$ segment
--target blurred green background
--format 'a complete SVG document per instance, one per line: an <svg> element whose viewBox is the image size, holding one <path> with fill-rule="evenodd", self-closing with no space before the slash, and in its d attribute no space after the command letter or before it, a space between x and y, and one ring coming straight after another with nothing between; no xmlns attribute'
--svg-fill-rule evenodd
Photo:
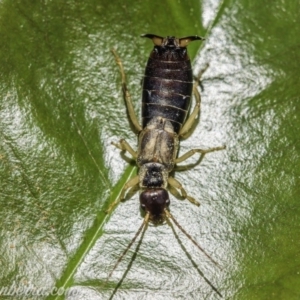
<svg viewBox="0 0 300 300"><path fill-rule="evenodd" d="M300 232L299 185L300 71L300 1L221 1L205 0L131 1L111 0L63 1L3 0L0 4L0 178L1 185L0 196L0 294L2 299L219 299L221 294L225 299L300 299ZM193 42L188 50L194 62L195 74L209 62L209 67L203 76L202 106L201 119L193 134L181 143L181 154L194 147L207 148L226 144L227 150L207 155L199 166L174 175L201 204L199 208L172 196L171 211L178 221L223 268L218 270L180 231L176 237L169 226L149 227L135 256L136 243L105 285L106 279L117 259L129 243L142 222L137 193L119 205L111 215L105 215L104 210L118 195L123 185L136 171L134 164L126 162L110 143L124 137L135 147L136 137L129 127L120 84L120 75L110 49L115 48L122 59L136 111L140 112L141 88L140 84L146 61L152 47L151 41L138 37L144 33L182 36L199 34L206 37L206 42ZM193 156L185 164L192 164L198 160ZM58 296L53 287L59 288L63 295Z"/></svg>

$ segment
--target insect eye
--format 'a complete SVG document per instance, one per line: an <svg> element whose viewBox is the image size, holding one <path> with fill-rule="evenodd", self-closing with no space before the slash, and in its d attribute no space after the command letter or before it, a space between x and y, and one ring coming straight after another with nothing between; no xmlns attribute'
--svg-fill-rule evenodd
<svg viewBox="0 0 300 300"><path fill-rule="evenodd" d="M166 206L168 207L170 204L170 200L168 198L166 201Z"/></svg>

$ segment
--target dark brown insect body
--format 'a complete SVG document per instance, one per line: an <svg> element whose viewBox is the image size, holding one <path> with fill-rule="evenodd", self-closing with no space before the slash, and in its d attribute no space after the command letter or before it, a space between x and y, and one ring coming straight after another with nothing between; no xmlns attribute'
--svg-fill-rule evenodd
<svg viewBox="0 0 300 300"><path fill-rule="evenodd" d="M189 59L186 46L190 41L202 39L196 36L179 39L172 37L164 38L149 34L144 36L152 39L155 45L153 50L150 55L146 68L143 80L142 115L142 125L143 129L139 135L139 144L137 162L140 169L140 187L144 190L140 196L140 201L143 209L149 211L151 220L157 222L164 220L166 208L170 203L168 194L166 190L169 178L168 174L173 170L178 150L178 136L188 113L190 105L193 86L193 77L190 59Z"/></svg>
<svg viewBox="0 0 300 300"><path fill-rule="evenodd" d="M225 147L218 147L205 150L201 149L192 149L181 157L177 157L179 142L179 137L187 135L200 111L200 95L195 84L193 86L193 76L190 59L187 53L187 45L194 40L202 40L203 38L196 36L177 38L170 36L165 38L151 34L141 36L152 39L154 46L147 64L143 81L142 114L142 126L140 125L133 108L130 95L127 89L122 63L114 51L113 52L120 67L122 75L123 91L130 119L138 134L138 149L136 153L124 139L114 145L122 150L128 151L136 161L139 168L139 174L125 184L120 197L111 205L110 209L125 197L126 190L138 184L141 190L140 199L141 206L149 215L149 219L155 223L163 222L167 214L167 208L170 202L167 189L169 185L181 191L182 196L194 204L200 205L195 199L188 195L180 183L174 178L169 176L175 165L185 160L197 152L203 154L223 149ZM187 116L190 106L192 91L194 91L196 105L187 120Z"/></svg>
<svg viewBox="0 0 300 300"><path fill-rule="evenodd" d="M188 195L180 182L168 175L176 165L199 152L203 157L206 153L224 149L226 146L207 149L193 149L178 158L179 138L187 135L192 127L199 114L200 108L200 95L197 88L197 84L193 84L193 75L190 60L187 53L187 45L194 40L202 40L197 36L191 36L183 38L177 38L170 36L165 38L150 34L142 36L152 39L154 46L147 64L143 81L142 112L142 126L140 125L133 108L130 95L126 86L125 75L122 64L117 54L113 51L121 70L123 91L130 119L138 134L138 150L136 151L123 139L113 145L124 151L128 151L136 161L139 168L138 175L127 182L124 187L119 198L110 205L109 211L124 198L127 190L138 184L140 188L140 203L142 208L146 213L143 223L135 236L116 264L113 271L150 219L154 223L162 223L166 218L173 221L178 228L208 257L217 264L176 221L168 209L170 202L167 190L169 185L181 192L182 197L197 205L200 205L194 198ZM190 107L192 92L194 93L196 104L188 117Z"/></svg>
<svg viewBox="0 0 300 300"><path fill-rule="evenodd" d="M156 117L160 117L170 121L174 131L178 134L186 118L190 104L191 97L193 86L193 74L190 60L188 56L186 47L180 46L180 40L173 37L168 37L161 40L161 43L155 46L151 54L146 67L143 82L142 115L143 128ZM202 38L196 37L189 37L185 39L194 40ZM146 35L144 36L152 38L152 35Z"/></svg>

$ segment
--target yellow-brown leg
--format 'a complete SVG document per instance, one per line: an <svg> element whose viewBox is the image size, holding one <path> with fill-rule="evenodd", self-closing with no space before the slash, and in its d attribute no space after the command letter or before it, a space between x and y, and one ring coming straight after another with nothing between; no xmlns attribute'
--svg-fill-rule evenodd
<svg viewBox="0 0 300 300"><path fill-rule="evenodd" d="M205 68L199 72L198 76L195 79L195 81L193 85L193 94L195 98L196 102L195 106L192 112L186 121L184 125L181 129L179 133L179 136L184 137L188 134L192 127L200 112L201 98L198 88L200 84L201 77L208 67L209 65L207 64Z"/></svg>
<svg viewBox="0 0 300 300"><path fill-rule="evenodd" d="M200 112L201 97L197 87L198 87L198 82L195 82L193 86L193 93L195 97L196 103L194 108L192 112L186 121L184 125L181 129L179 133L180 138L181 137L185 137L189 132L198 116Z"/></svg>
<svg viewBox="0 0 300 300"><path fill-rule="evenodd" d="M134 160L135 159L136 161L137 156L137 152L133 150L133 149L130 145L125 139L122 139L117 143L112 142L111 144L112 144L116 147L122 150L122 151L126 151L130 153Z"/></svg>
<svg viewBox="0 0 300 300"><path fill-rule="evenodd" d="M111 50L120 69L120 71L122 79L122 88L125 101L128 110L128 114L131 121L136 131L138 132L142 130L142 128L135 113L132 102L130 94L127 88L126 82L126 78L122 62L114 49Z"/></svg>
<svg viewBox="0 0 300 300"><path fill-rule="evenodd" d="M216 151L224 150L226 148L225 144L224 146L211 148L205 150L203 149L192 149L190 150L186 153L176 159L175 160L175 164L179 163L186 160L187 159L196 153L200 153L204 156L207 152L208 153Z"/></svg>
<svg viewBox="0 0 300 300"><path fill-rule="evenodd" d="M119 197L110 205L106 212L107 213L111 212L112 209L123 200L125 199L125 194L127 190L133 187L139 183L139 176L135 176L135 177L129 180L124 186Z"/></svg>
<svg viewBox="0 0 300 300"><path fill-rule="evenodd" d="M201 204L192 197L188 195L187 194L181 183L174 178L173 177L169 177L168 180L168 184L177 189L180 190L182 197L188 200L192 203L198 206Z"/></svg>

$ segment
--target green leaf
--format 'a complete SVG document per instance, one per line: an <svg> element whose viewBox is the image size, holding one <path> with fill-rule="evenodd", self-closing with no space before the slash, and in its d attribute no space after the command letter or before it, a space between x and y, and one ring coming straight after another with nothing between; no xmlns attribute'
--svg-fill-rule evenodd
<svg viewBox="0 0 300 300"><path fill-rule="evenodd" d="M92 299L219 299L221 294L225 299L300 299L299 185L300 171L298 130L300 125L299 76L299 6L298 2L278 1L263 4L257 0L221 1L204 0L201 4L194 1L85 1L4 1L0 2L0 96L0 206L0 254L0 294L3 299ZM152 47L151 41L138 37L144 33L181 36L198 34L206 37L206 42L193 42L188 51L195 60L195 75L209 62L209 67L203 76L201 119L191 136L181 143L180 154L194 148L209 148L226 144L227 150L207 154L200 164L191 169L176 172L175 176L184 186L189 194L201 202L200 208L171 196L171 212L186 231L222 266L221 270L208 260L182 232L167 225L148 227L141 243L134 244L107 282L107 276L140 227L143 217L139 209L138 193L130 192L125 203L121 203L110 215L104 211L118 196L123 186L136 172L134 162L126 160L111 143L124 138L136 149L136 137L130 128L121 91L120 73L110 50L115 48L122 60L136 111L140 113L141 81L146 61ZM198 160L196 156L181 164L193 164Z"/></svg>

